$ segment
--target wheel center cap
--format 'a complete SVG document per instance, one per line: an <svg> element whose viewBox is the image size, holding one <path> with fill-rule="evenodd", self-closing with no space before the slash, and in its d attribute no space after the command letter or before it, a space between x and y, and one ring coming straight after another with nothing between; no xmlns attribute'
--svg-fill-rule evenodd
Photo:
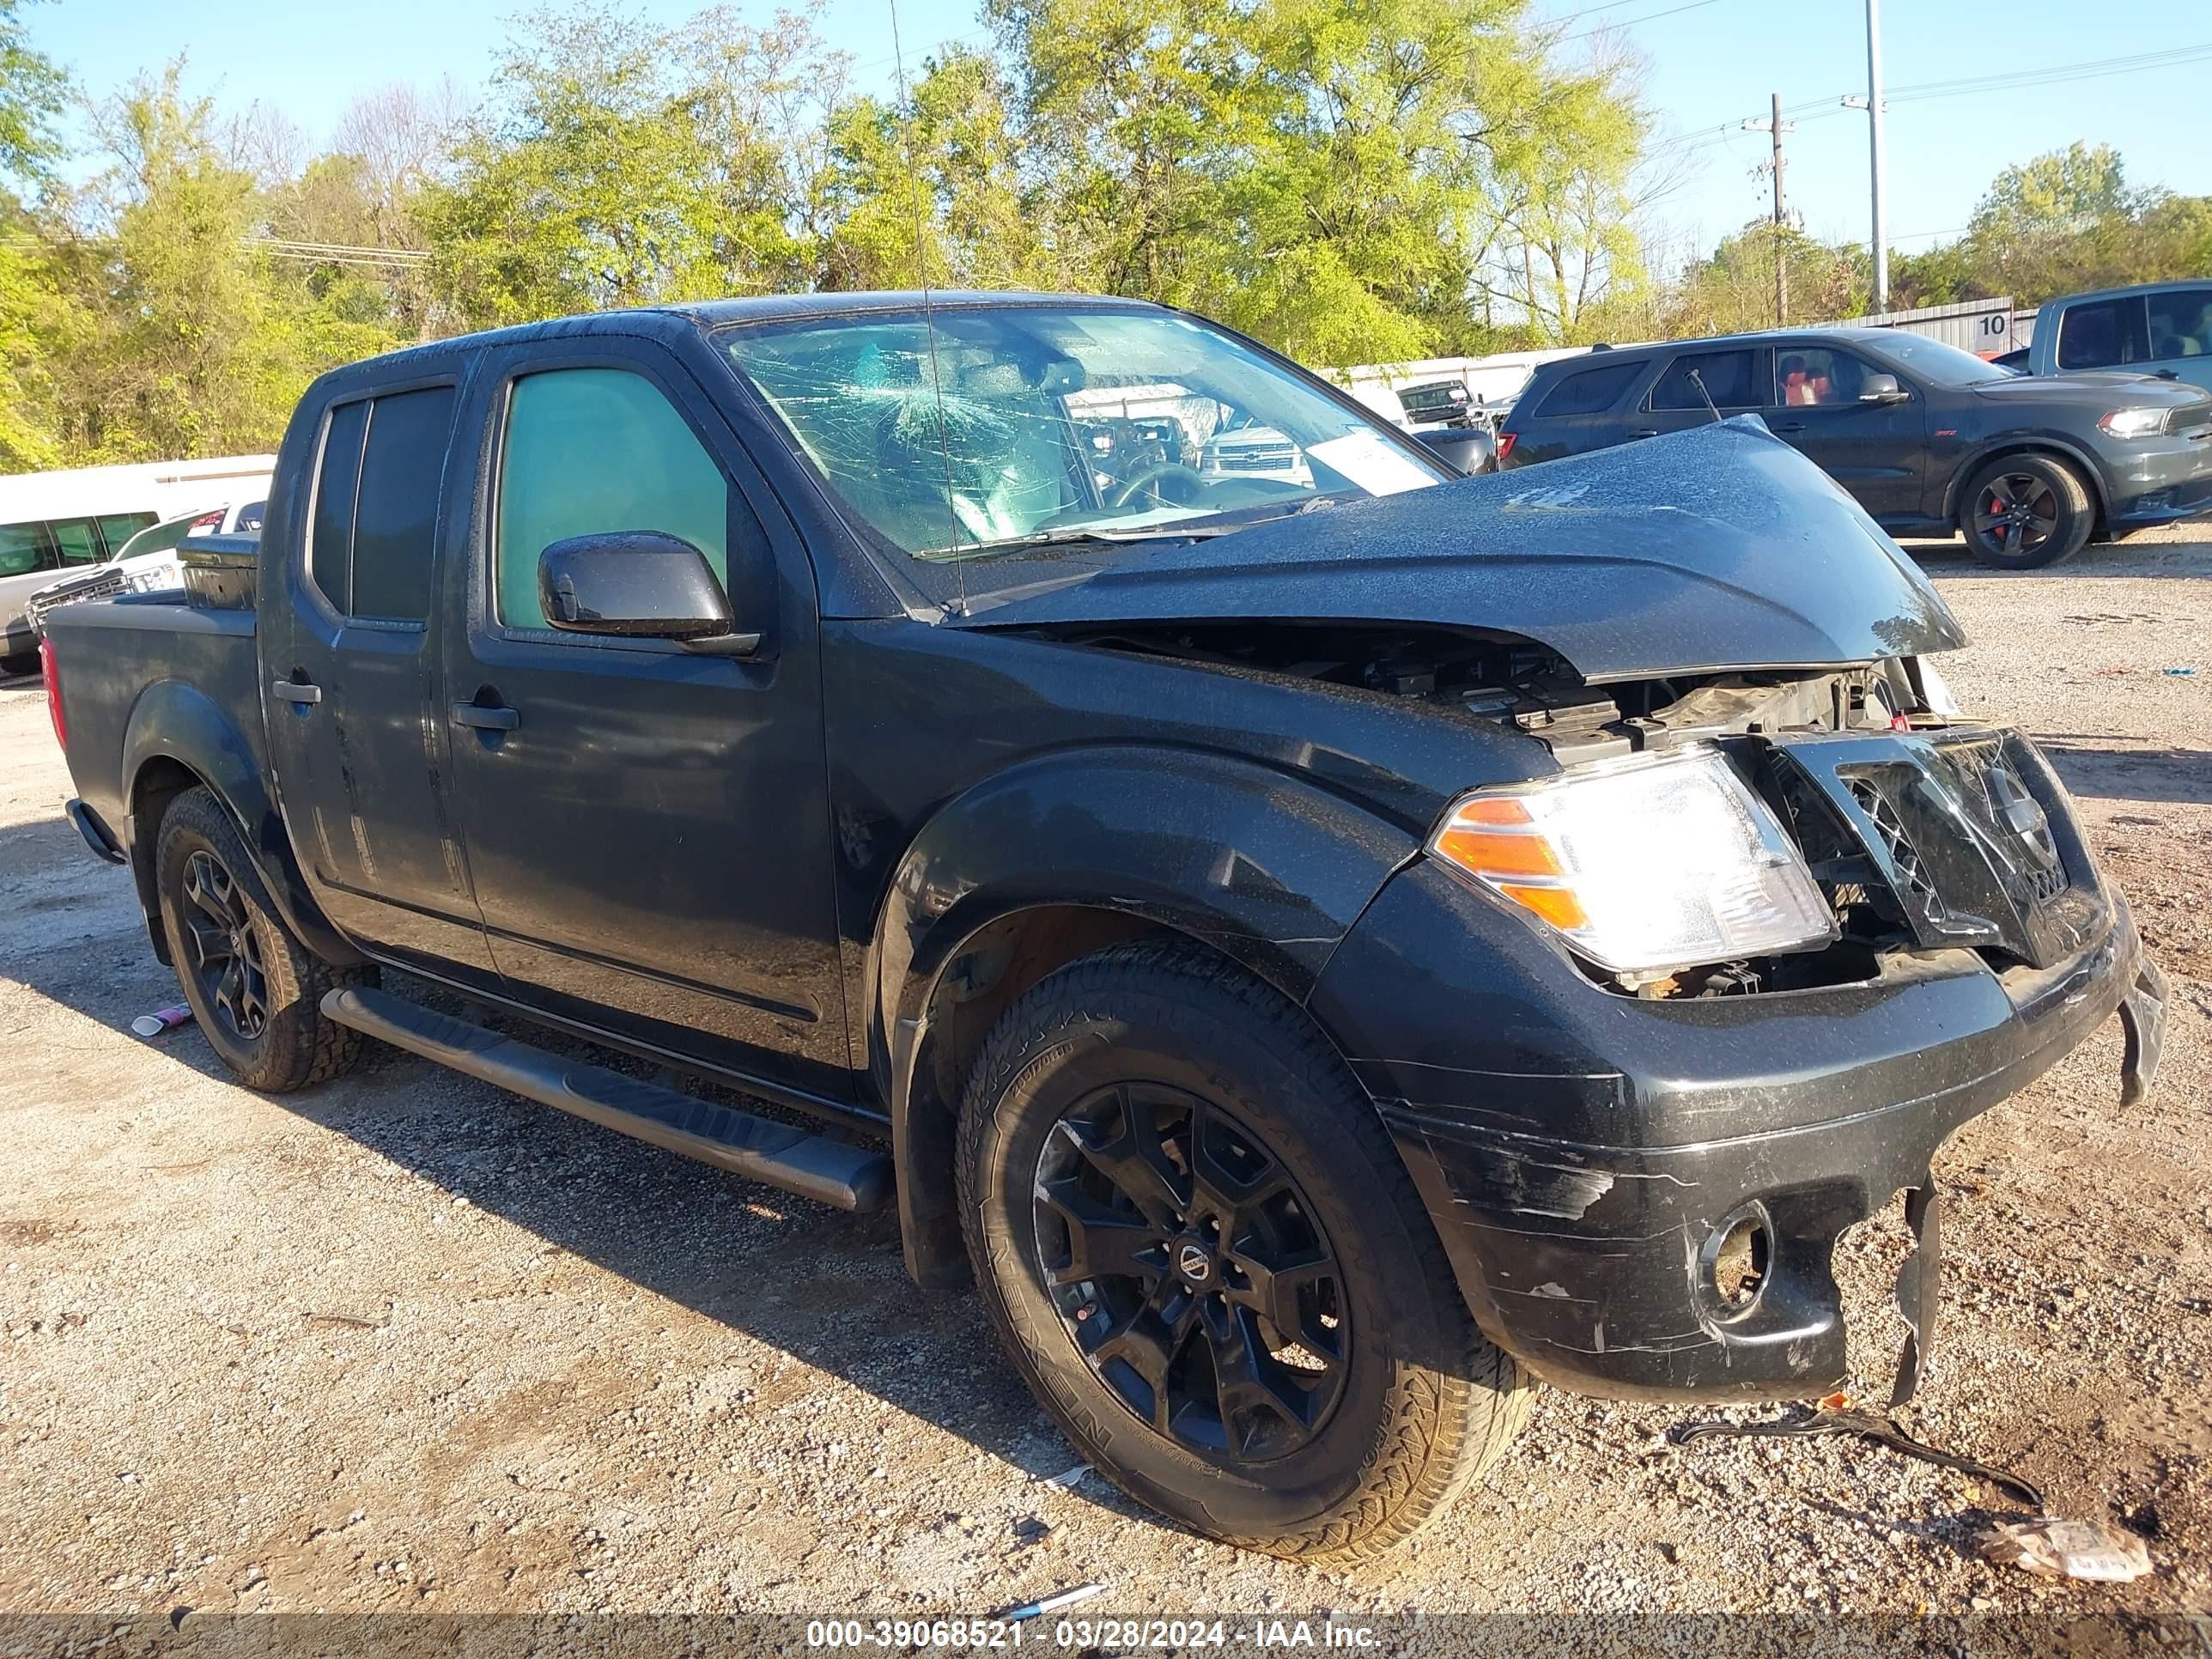
<svg viewBox="0 0 2212 1659"><path fill-rule="evenodd" d="M1210 1285L1214 1276L1214 1264L1212 1253L1203 1243L1187 1239L1176 1246L1174 1254L1175 1265L1179 1273L1191 1285Z"/></svg>

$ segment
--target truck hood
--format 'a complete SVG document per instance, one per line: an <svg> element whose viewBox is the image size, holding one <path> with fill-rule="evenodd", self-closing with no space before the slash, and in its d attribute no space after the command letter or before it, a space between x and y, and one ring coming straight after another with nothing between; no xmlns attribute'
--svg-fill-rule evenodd
<svg viewBox="0 0 2212 1659"><path fill-rule="evenodd" d="M2080 370L2043 375L2019 376L1975 383L1972 390L1982 399L2001 404L2052 403L2060 402L2111 409L2140 406L2183 407L2199 402L2212 402L2203 389L2191 384L2139 373L2106 370Z"/></svg>
<svg viewBox="0 0 2212 1659"><path fill-rule="evenodd" d="M981 629L1190 621L1367 621L1447 625L1528 638L1549 647L1590 683L1730 669L1838 667L1958 647L1966 636L1925 578L1838 486L1749 416L1613 449L1279 519L1206 541L1001 557L969 568L965 611L951 625Z"/></svg>

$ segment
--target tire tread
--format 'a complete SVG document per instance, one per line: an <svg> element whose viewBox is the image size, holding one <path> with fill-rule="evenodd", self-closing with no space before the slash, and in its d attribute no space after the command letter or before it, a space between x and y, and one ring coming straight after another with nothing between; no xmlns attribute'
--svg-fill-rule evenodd
<svg viewBox="0 0 2212 1659"><path fill-rule="evenodd" d="M1404 1364L1389 1393L1390 1415L1352 1499L1319 1521L1275 1535L1230 1537L1232 1544L1311 1564L1349 1565L1387 1553L1452 1504L1474 1479L1497 1462L1525 1423L1529 1397L1511 1358L1484 1338L1460 1301L1452 1269L1388 1132L1328 1040L1292 1003L1234 963L1180 941L1146 939L1113 945L1050 974L1007 1009L983 1044L964 1092L958 1131L963 1218L980 1279L987 1271L978 1205L969 1189L994 1103L1012 1082L1019 1058L1040 1036L1033 1011L1042 1002L1060 1005L1059 1029L1112 1019L1117 1000L1173 981L1194 1042L1204 1042L1206 1022L1229 1010L1264 1028L1278 1057L1308 1077L1319 1097L1346 1101L1345 1121L1364 1145L1392 1206L1421 1220L1412 1234L1430 1282L1451 1287L1449 1308L1458 1325L1457 1352L1449 1370ZM985 1297L1002 1342L1018 1352L1020 1340L996 1297ZM1139 1504L1152 1502L1109 1467L1101 1474ZM1046 1407L1079 1444L1081 1438L1044 1389Z"/></svg>
<svg viewBox="0 0 2212 1659"><path fill-rule="evenodd" d="M321 999L331 989L373 982L374 969L336 967L319 958L292 933L279 915L227 808L203 785L179 794L162 816L156 834L156 863L163 912L180 981L187 981L183 944L167 913L172 906L165 886L173 838L194 835L216 853L237 884L262 938L271 1009L253 1064L241 1068L210 1036L210 1043L246 1086L270 1092L288 1092L340 1077L359 1063L365 1041L362 1034L327 1018L321 1013Z"/></svg>

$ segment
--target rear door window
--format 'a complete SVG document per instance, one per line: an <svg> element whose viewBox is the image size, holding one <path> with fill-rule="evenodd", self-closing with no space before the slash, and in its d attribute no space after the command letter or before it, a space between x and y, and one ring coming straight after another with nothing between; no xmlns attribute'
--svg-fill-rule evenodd
<svg viewBox="0 0 2212 1659"><path fill-rule="evenodd" d="M94 521L88 519L50 522L48 527L61 560L66 564L88 564L100 562L105 551Z"/></svg>
<svg viewBox="0 0 2212 1659"><path fill-rule="evenodd" d="M342 615L391 621L423 622L428 614L435 528L444 462L457 398L453 387L441 386L390 394L338 405L330 416L317 484L309 552L309 568L314 585L331 608Z"/></svg>
<svg viewBox="0 0 2212 1659"><path fill-rule="evenodd" d="M1692 411L1706 409L1708 401L1721 410L1761 409L1771 402L1771 376L1760 372L1769 360L1765 351L1751 348L1686 354L1676 357L1655 386L1649 404L1654 411ZM1703 381L1703 393L1693 376Z"/></svg>
<svg viewBox="0 0 2212 1659"><path fill-rule="evenodd" d="M357 401L336 406L328 419L315 493L309 549L309 570L312 580L331 608L343 615L350 613L352 544L362 446L368 425L368 402Z"/></svg>
<svg viewBox="0 0 2212 1659"><path fill-rule="evenodd" d="M102 516L96 521L109 557L115 556L132 537L157 523L156 516L148 512Z"/></svg>
<svg viewBox="0 0 2212 1659"><path fill-rule="evenodd" d="M495 556L497 618L509 628L550 629L539 592L538 562L544 548L562 540L599 532L651 530L678 537L699 549L726 589L732 489L710 453L670 400L645 376L618 368L582 368L532 373L514 383L500 462Z"/></svg>
<svg viewBox="0 0 2212 1659"><path fill-rule="evenodd" d="M445 456L453 422L456 394L453 387L436 387L376 398L371 406L353 535L351 615L386 619L423 621L428 615L434 535Z"/></svg>
<svg viewBox="0 0 2212 1659"><path fill-rule="evenodd" d="M1609 363L1571 373L1556 384L1534 410L1535 418L1580 416L1607 411L1648 364L1648 361Z"/></svg>
<svg viewBox="0 0 2212 1659"><path fill-rule="evenodd" d="M2212 356L2212 286L2145 295L2148 317L2148 361L2158 362Z"/></svg>
<svg viewBox="0 0 2212 1659"><path fill-rule="evenodd" d="M58 567L59 561L44 523L36 522L0 526L0 577L18 576Z"/></svg>
<svg viewBox="0 0 2212 1659"><path fill-rule="evenodd" d="M2057 354L2057 365L2063 371L2118 367L2146 360L2148 354L2144 303L2142 295L2069 306L2063 314Z"/></svg>

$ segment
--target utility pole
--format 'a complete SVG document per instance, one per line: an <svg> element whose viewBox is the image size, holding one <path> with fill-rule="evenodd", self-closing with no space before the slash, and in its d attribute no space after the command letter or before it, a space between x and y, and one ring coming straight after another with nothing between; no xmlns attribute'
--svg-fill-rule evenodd
<svg viewBox="0 0 2212 1659"><path fill-rule="evenodd" d="M1771 158L1769 167L1772 179L1773 204L1772 213L1775 269L1775 319L1778 327L1787 322L1788 289L1784 237L1789 225L1784 179L1784 133L1794 130L1794 124L1785 124L1782 118L1779 91L1771 94L1771 118L1768 122L1744 121L1743 130L1769 131L1771 136Z"/></svg>
<svg viewBox="0 0 2212 1659"><path fill-rule="evenodd" d="M1885 166L1881 55L1880 26L1880 0L1866 0L1869 76L1869 92L1865 104L1869 116L1873 312L1877 314L1886 312L1888 303L1887 258L1885 223Z"/></svg>

